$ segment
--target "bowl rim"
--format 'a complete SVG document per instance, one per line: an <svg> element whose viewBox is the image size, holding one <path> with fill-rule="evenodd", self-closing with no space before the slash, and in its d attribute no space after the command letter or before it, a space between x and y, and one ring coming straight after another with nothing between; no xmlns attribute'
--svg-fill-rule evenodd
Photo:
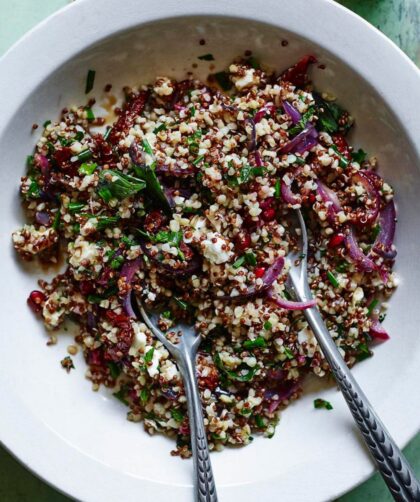
<svg viewBox="0 0 420 502"><path fill-rule="evenodd" d="M377 29L351 11L332 0L266 0L264 9L256 10L253 0L231 0L227 2L208 2L204 0L161 0L157 2L143 2L141 12L137 0L103 0L98 10L96 0L80 0L61 9L32 29L10 48L0 60L0 95L2 99L2 119L0 123L0 138L20 106L47 76L88 47L108 37L143 24L176 17L226 17L252 21L276 26L313 41L344 61L375 89L380 90L381 96L388 106L397 113L400 125L420 160L420 123L412 103L420 101L420 71L410 59L390 40ZM117 478L114 470L98 462L84 461L83 466L89 474L90 483L76 484L52 462L40 462L38 453L27 439L36 435L38 444L49 444L49 458L59 459L66 455L71 463L82 463L82 453L70 450L62 439L57 437L34 416L31 421L16 419L26 407L17 397L7 396L9 405L0 413L0 441L29 470L66 495L82 500L98 500L107 493L107 479ZM398 445L404 445L420 430L420 421L413 412L413 417L406 417L404 429L395 434ZM373 465L363 478L353 479L339 488L323 487L319 493L322 499L335 498L369 477L373 471ZM325 30L325 19L340 26L341 31L357 32L359 43L350 46L345 39L334 37L334 30ZM155 498L162 484L146 482L143 494L145 500ZM255 489L246 484L243 493L253 491L255 498L262 493L261 483L255 483ZM309 28L303 21L315 11L324 22L314 21ZM189 487L171 487L174 495L188 496ZM51 39L55 42L54 51L40 51ZM394 89L403 89L405 95L399 95ZM7 380L0 367L0 379ZM30 74L31 78L21 80L24 74ZM92 494L92 486L99 491ZM225 491L228 497L233 491ZM277 18L272 14L281 12ZM82 17L85 23L78 23ZM115 13L111 19L109 12ZM364 49L369 46L369 53ZM382 58L375 58L380 53Z"/></svg>

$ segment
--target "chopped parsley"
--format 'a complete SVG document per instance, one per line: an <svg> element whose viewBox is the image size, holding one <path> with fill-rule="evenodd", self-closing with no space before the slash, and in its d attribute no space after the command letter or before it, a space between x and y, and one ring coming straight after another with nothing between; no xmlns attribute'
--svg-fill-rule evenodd
<svg viewBox="0 0 420 502"><path fill-rule="evenodd" d="M184 419L184 414L181 410L174 408L173 407L170 411L171 415L174 420L178 422L182 422Z"/></svg>
<svg viewBox="0 0 420 502"><path fill-rule="evenodd" d="M199 60L208 61L214 61L215 59L213 55L214 54L209 53L207 54L206 54L199 56L198 57Z"/></svg>
<svg viewBox="0 0 420 502"><path fill-rule="evenodd" d="M222 71L214 74L214 77L216 81L221 88L221 89L225 91L229 91L231 89L233 85L229 77L229 75L226 71Z"/></svg>
<svg viewBox="0 0 420 502"><path fill-rule="evenodd" d="M266 347L266 340L262 337L257 337L256 339L252 340L246 340L243 344L244 349L249 350L251 350L257 348L262 348Z"/></svg>
<svg viewBox="0 0 420 502"><path fill-rule="evenodd" d="M86 117L88 121L92 121L95 120L95 116L94 113L90 107L86 107L88 108L85 108L86 113Z"/></svg>
<svg viewBox="0 0 420 502"><path fill-rule="evenodd" d="M96 163L83 163L79 168L78 170L79 174L90 175L92 175L98 166Z"/></svg>
<svg viewBox="0 0 420 502"><path fill-rule="evenodd" d="M263 326L266 331L267 329L267 331L272 329L272 323L270 321L266 321Z"/></svg>
<svg viewBox="0 0 420 502"><path fill-rule="evenodd" d="M153 131L154 134L156 134L162 131L165 131L167 129L165 124L160 124L160 125L156 127Z"/></svg>
<svg viewBox="0 0 420 502"><path fill-rule="evenodd" d="M320 398L316 398L318 399L315 399L313 404L315 409L321 409L332 410L333 408L333 407L330 402Z"/></svg>
<svg viewBox="0 0 420 502"><path fill-rule="evenodd" d="M339 283L338 281L331 271L327 271L327 277L330 283L335 287L339 287Z"/></svg>
<svg viewBox="0 0 420 502"><path fill-rule="evenodd" d="M294 355L292 351L287 347L284 347L284 354L286 355L287 359L294 359Z"/></svg>
<svg viewBox="0 0 420 502"><path fill-rule="evenodd" d="M373 311L379 302L379 300L375 298L371 302L368 306L367 308L368 310L368 315L370 316Z"/></svg>
<svg viewBox="0 0 420 502"><path fill-rule="evenodd" d="M240 257L233 263L232 267L236 269L240 267L244 264L245 260L245 256L244 255Z"/></svg>
<svg viewBox="0 0 420 502"><path fill-rule="evenodd" d="M177 305L183 310L188 310L189 308L189 304L183 300L175 296L173 298Z"/></svg>
<svg viewBox="0 0 420 502"><path fill-rule="evenodd" d="M87 76L86 79L85 94L87 94L93 89L94 85L95 78L96 72L93 70L88 70Z"/></svg>
<svg viewBox="0 0 420 502"><path fill-rule="evenodd" d="M367 154L364 150L360 149L356 152L352 152L351 155L352 160L359 163L360 165L366 158Z"/></svg>
<svg viewBox="0 0 420 502"><path fill-rule="evenodd" d="M124 174L116 170L104 170L100 172L99 178L102 183L101 189L98 192L105 202L109 202L109 195L113 198L117 198L118 200L122 200L135 194L145 188L146 184L143 180L130 175ZM111 179L109 182L108 179L111 175Z"/></svg>
<svg viewBox="0 0 420 502"><path fill-rule="evenodd" d="M144 357L144 362L147 364L151 362L152 361L155 349L156 348L152 347L146 353Z"/></svg>
<svg viewBox="0 0 420 502"><path fill-rule="evenodd" d="M112 379L115 380L118 378L121 373L121 367L117 364L114 362L112 361L107 364L107 365Z"/></svg>

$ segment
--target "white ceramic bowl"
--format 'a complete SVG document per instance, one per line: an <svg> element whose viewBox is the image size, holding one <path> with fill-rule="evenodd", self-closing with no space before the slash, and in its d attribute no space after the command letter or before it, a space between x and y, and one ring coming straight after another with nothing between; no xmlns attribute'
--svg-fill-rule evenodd
<svg viewBox="0 0 420 502"><path fill-rule="evenodd" d="M58 365L71 338L64 333L57 346L47 349L45 333L24 303L40 272L18 263L11 246L10 233L24 221L18 197L18 179L24 172L24 158L32 149L37 135L31 133L31 125L56 117L63 106L84 101L84 81L88 68L96 69L96 95L108 81L118 86L149 81L157 75L183 76L195 61L198 75L207 76L209 63L196 60L198 55L209 52L215 54L217 68L223 68L231 59L249 49L264 62L282 70L305 53L315 53L327 69L312 71L317 88L334 93L355 117L354 144L378 156L381 170L396 189L399 212L397 243L399 248L397 269L402 282L392 301L386 325L393 338L377 349L375 357L357 366L353 371L399 444L404 446L420 426L420 354L418 285L420 278L417 256L420 237L419 125L420 79L418 70L387 38L356 16L329 0L267 0L259 4L250 0L213 1L201 0L161 0L156 2L132 0L80 0L56 14L25 36L0 62L0 188L0 249L1 277L0 426L0 439L26 466L63 491L83 501L163 501L183 502L191 499L191 462L169 456L172 443L163 437L149 437L140 426L125 420L125 409L106 390L94 395L84 377L84 362L80 356L75 360L77 370L68 376ZM360 441L342 397L333 389L320 386L285 411L274 439L257 439L245 449L228 449L212 458L221 501L314 501L330 499L356 485L373 472L373 466ZM335 403L333 412L313 411L312 399L321 396ZM203 37L207 43L203 48L197 41ZM283 39L290 41L286 48L280 43Z"/></svg>

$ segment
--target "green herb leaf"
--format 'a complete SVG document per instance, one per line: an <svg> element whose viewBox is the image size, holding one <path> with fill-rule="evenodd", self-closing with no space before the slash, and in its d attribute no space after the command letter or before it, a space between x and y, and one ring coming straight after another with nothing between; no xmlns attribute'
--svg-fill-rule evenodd
<svg viewBox="0 0 420 502"><path fill-rule="evenodd" d="M379 234L381 230L381 226L382 225L378 224L374 226L372 231L371 236L372 241L374 241Z"/></svg>
<svg viewBox="0 0 420 502"><path fill-rule="evenodd" d="M96 217L98 221L96 228L100 231L110 226L115 225L119 222L119 217L117 216L113 216L109 217L105 216L96 216L92 215L91 217Z"/></svg>
<svg viewBox="0 0 420 502"><path fill-rule="evenodd" d="M363 149L360 149L356 152L352 152L351 154L352 160L359 163L360 164L362 164L366 158L367 154Z"/></svg>
<svg viewBox="0 0 420 502"><path fill-rule="evenodd" d="M263 337L257 337L256 339L252 340L246 340L243 344L244 349L249 350L251 350L257 348L263 348L267 346L266 341Z"/></svg>
<svg viewBox="0 0 420 502"><path fill-rule="evenodd" d="M124 257L122 256L118 256L114 258L113 258L110 263L110 267L115 270L120 268L124 262Z"/></svg>
<svg viewBox="0 0 420 502"><path fill-rule="evenodd" d="M118 392L113 393L113 396L123 403L124 404L128 406L129 404L126 398L128 394L128 389L126 386L122 386L119 390Z"/></svg>
<svg viewBox="0 0 420 502"><path fill-rule="evenodd" d="M340 273L342 273L346 272L349 266L349 263L345 261L341 261L336 267L336 271Z"/></svg>
<svg viewBox="0 0 420 502"><path fill-rule="evenodd" d="M92 153L90 149L86 149L82 151L76 156L77 161L84 161L89 159L92 155Z"/></svg>
<svg viewBox="0 0 420 502"><path fill-rule="evenodd" d="M107 141L112 130L112 127L107 127L107 128L104 134L103 133L103 138L106 142Z"/></svg>
<svg viewBox="0 0 420 502"><path fill-rule="evenodd" d="M195 159L192 163L192 164L196 166L197 165L206 157L203 155L201 155Z"/></svg>
<svg viewBox="0 0 420 502"><path fill-rule="evenodd" d="M276 198L280 198L281 192L281 183L279 179L277 179L275 185L275 194L274 194Z"/></svg>
<svg viewBox="0 0 420 502"><path fill-rule="evenodd" d="M349 162L345 156L339 151L337 146L335 145L331 145L331 147L337 155L339 158L339 166L343 168L344 169L348 167L349 163Z"/></svg>
<svg viewBox="0 0 420 502"><path fill-rule="evenodd" d="M188 310L189 306L189 304L183 300L175 296L173 298L177 305L183 310Z"/></svg>
<svg viewBox="0 0 420 502"><path fill-rule="evenodd" d="M270 321L266 321L263 326L266 331L267 329L267 331L272 329L272 323Z"/></svg>
<svg viewBox="0 0 420 502"><path fill-rule="evenodd" d="M303 130L306 126L310 119L312 118L316 111L314 106L312 106L308 108L308 109L303 115L300 121L295 125L289 129L289 136L293 137Z"/></svg>
<svg viewBox="0 0 420 502"><path fill-rule="evenodd" d="M255 56L250 56L250 57L246 59L246 63L248 63L252 68L257 69L261 69L261 67L260 63L257 58L253 57Z"/></svg>
<svg viewBox="0 0 420 502"><path fill-rule="evenodd" d="M214 77L219 86L225 91L228 91L234 86L229 77L229 74L225 71L221 71L214 74Z"/></svg>
<svg viewBox="0 0 420 502"><path fill-rule="evenodd" d="M95 116L94 113L90 107L86 107L88 108L85 108L86 113L86 117L88 121L92 121L95 120Z"/></svg>
<svg viewBox="0 0 420 502"><path fill-rule="evenodd" d="M134 171L138 177L145 181L146 185L146 192L149 197L160 204L167 213L171 214L172 210L153 168L153 164L151 165L142 164L142 165L137 164L133 164Z"/></svg>
<svg viewBox="0 0 420 502"><path fill-rule="evenodd" d="M330 402L320 398L318 398L314 400L314 408L319 409L333 410L333 407Z"/></svg>
<svg viewBox="0 0 420 502"><path fill-rule="evenodd" d="M142 389L140 393L140 401L144 404L148 401L150 394L149 390L146 388L142 388Z"/></svg>
<svg viewBox="0 0 420 502"><path fill-rule="evenodd" d="M374 298L368 306L367 308L368 310L368 316L370 316L373 311L378 303L379 303L378 299Z"/></svg>
<svg viewBox="0 0 420 502"><path fill-rule="evenodd" d="M86 204L84 203L74 202L70 202L68 205L68 211L73 214L74 214L78 213L82 211Z"/></svg>
<svg viewBox="0 0 420 502"><path fill-rule="evenodd" d="M265 423L263 419L260 415L256 415L254 416L255 422L258 428L262 428L261 429L266 427Z"/></svg>
<svg viewBox="0 0 420 502"><path fill-rule="evenodd" d="M85 94L87 94L93 89L94 85L95 78L96 72L93 70L88 70L86 81L85 92Z"/></svg>
<svg viewBox="0 0 420 502"><path fill-rule="evenodd" d="M209 53L207 54L206 54L199 56L198 57L199 60L210 61L214 61L215 59L213 55Z"/></svg>
<svg viewBox="0 0 420 502"><path fill-rule="evenodd" d="M105 187L109 190L113 197L122 200L135 194L145 188L146 184L143 180L137 178L130 175L124 174L116 170L102 170L99 176L100 180L103 182ZM111 175L111 180L108 179Z"/></svg>
<svg viewBox="0 0 420 502"><path fill-rule="evenodd" d="M245 256L241 256L233 263L232 267L236 269L240 267L244 264L245 260Z"/></svg>
<svg viewBox="0 0 420 502"><path fill-rule="evenodd" d="M356 356L356 360L360 362L361 361L366 359L372 356L373 355L366 343L360 343L358 347L358 353Z"/></svg>
<svg viewBox="0 0 420 502"><path fill-rule="evenodd" d="M57 231L59 229L60 221L61 214L59 209L58 209L55 214L54 219L52 226L53 229Z"/></svg>
<svg viewBox="0 0 420 502"><path fill-rule="evenodd" d="M121 373L121 367L114 362L110 361L107 365L110 372L111 378L115 380L118 378Z"/></svg>
<svg viewBox="0 0 420 502"><path fill-rule="evenodd" d="M244 254L246 263L252 266L256 266L257 262L255 254L251 251L249 251Z"/></svg>
<svg viewBox="0 0 420 502"><path fill-rule="evenodd" d="M30 178L31 182L28 190L26 194L26 197L29 198L39 198L41 195L41 193L37 180Z"/></svg>
<svg viewBox="0 0 420 502"><path fill-rule="evenodd" d="M294 359L294 355L292 351L287 347L284 347L284 353L289 360Z"/></svg>
<svg viewBox="0 0 420 502"><path fill-rule="evenodd" d="M43 127L45 128L49 125L51 124L51 120L48 120L44 122Z"/></svg>
<svg viewBox="0 0 420 502"><path fill-rule="evenodd" d="M153 130L153 133L156 134L162 131L165 131L167 129L166 125L162 123Z"/></svg>
<svg viewBox="0 0 420 502"><path fill-rule="evenodd" d="M154 352L155 350L153 346L152 348L148 350L144 357L144 362L147 364L151 362L153 358Z"/></svg>
<svg viewBox="0 0 420 502"><path fill-rule="evenodd" d="M93 173L96 169L98 165L95 163L83 163L79 168L78 170L79 174L90 175L94 174Z"/></svg>
<svg viewBox="0 0 420 502"><path fill-rule="evenodd" d="M145 137L142 141L142 145L145 152L150 155L153 155L153 150L150 144L146 138Z"/></svg>
<svg viewBox="0 0 420 502"><path fill-rule="evenodd" d="M215 353L214 359L216 366L231 380L242 382L247 382L252 380L255 374L259 367L249 368L246 364L242 364L238 367L237 371L234 371L226 369L218 353Z"/></svg>
<svg viewBox="0 0 420 502"><path fill-rule="evenodd" d="M335 276L329 271L327 271L327 277L331 284L335 287L339 287L339 283Z"/></svg>
<svg viewBox="0 0 420 502"><path fill-rule="evenodd" d="M181 410L174 408L173 407L170 411L171 415L174 420L178 422L182 422L184 419L184 414Z"/></svg>

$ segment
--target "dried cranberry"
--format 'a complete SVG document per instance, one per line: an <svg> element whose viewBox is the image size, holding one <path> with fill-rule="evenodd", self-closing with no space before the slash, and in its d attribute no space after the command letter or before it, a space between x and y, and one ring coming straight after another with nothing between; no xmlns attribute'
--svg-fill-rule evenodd
<svg viewBox="0 0 420 502"><path fill-rule="evenodd" d="M105 360L110 361L117 362L122 360L128 353L131 347L133 339L133 332L131 328L125 329L121 329L117 334L117 343L112 345L106 348L104 355Z"/></svg>
<svg viewBox="0 0 420 502"><path fill-rule="evenodd" d="M83 295L87 295L91 294L94 290L94 286L92 282L84 280L79 282L79 287L80 291Z"/></svg>
<svg viewBox="0 0 420 502"><path fill-rule="evenodd" d="M250 247L251 243L251 239L249 233L245 232L240 232L235 238L235 244L236 248L240 251L244 251Z"/></svg>
<svg viewBox="0 0 420 502"><path fill-rule="evenodd" d="M328 243L328 247L330 248L334 248L337 247L342 244L345 239L345 237L343 234L339 233L337 234L332 236L329 241Z"/></svg>
<svg viewBox="0 0 420 502"><path fill-rule="evenodd" d="M103 357L101 349L96 349L89 352L87 358L89 366L90 365L97 366L101 366L103 363Z"/></svg>
<svg viewBox="0 0 420 502"><path fill-rule="evenodd" d="M187 245L182 241L181 241L180 245L180 249L184 255L186 261L190 261L192 258L194 254L193 250Z"/></svg>
<svg viewBox="0 0 420 502"><path fill-rule="evenodd" d="M69 167L69 162L73 154L72 150L68 147L65 147L58 149L54 152L53 157L55 162L60 169L65 169Z"/></svg>
<svg viewBox="0 0 420 502"><path fill-rule="evenodd" d="M109 309L106 313L107 317L114 326L117 326L122 328L126 328L126 329L130 327L130 319L125 314L121 313L122 314L117 314L114 312L110 310Z"/></svg>
<svg viewBox="0 0 420 502"><path fill-rule="evenodd" d="M144 226L147 231L153 233L159 230L165 221L166 219L165 215L160 211L158 210L153 210L146 216Z"/></svg>
<svg viewBox="0 0 420 502"><path fill-rule="evenodd" d="M308 196L308 201L312 204L314 204L316 200L316 198L315 194L311 193Z"/></svg>
<svg viewBox="0 0 420 502"><path fill-rule="evenodd" d="M260 278L264 275L266 270L265 267L259 267L255 269L254 272L256 278Z"/></svg>
<svg viewBox="0 0 420 502"><path fill-rule="evenodd" d="M272 197L269 197L264 200L259 202L259 205L262 210L264 210L270 208L274 205L275 201L276 200Z"/></svg>
<svg viewBox="0 0 420 502"><path fill-rule="evenodd" d="M28 305L29 305L34 312L37 313L41 312L42 308L42 303L45 301L46 297L44 293L38 290L33 290L30 294L27 300Z"/></svg>
<svg viewBox="0 0 420 502"><path fill-rule="evenodd" d="M137 116L141 115L149 97L149 91L142 91L130 99L126 104L112 130L108 138L108 142L111 144L117 144L122 133L128 133L129 129L134 125Z"/></svg>
<svg viewBox="0 0 420 502"><path fill-rule="evenodd" d="M281 76L281 80L290 82L294 85L301 87L307 83L308 79L307 73L309 65L317 62L316 58L311 55L306 55L298 61L295 65L283 72Z"/></svg>
<svg viewBox="0 0 420 502"><path fill-rule="evenodd" d="M274 208L268 208L263 211L261 215L263 220L267 222L274 220L276 215L276 212Z"/></svg>
<svg viewBox="0 0 420 502"><path fill-rule="evenodd" d="M351 156L349 146L346 139L345 138L342 134L338 133L337 133L332 136L332 138L338 150L347 160L351 160Z"/></svg>

